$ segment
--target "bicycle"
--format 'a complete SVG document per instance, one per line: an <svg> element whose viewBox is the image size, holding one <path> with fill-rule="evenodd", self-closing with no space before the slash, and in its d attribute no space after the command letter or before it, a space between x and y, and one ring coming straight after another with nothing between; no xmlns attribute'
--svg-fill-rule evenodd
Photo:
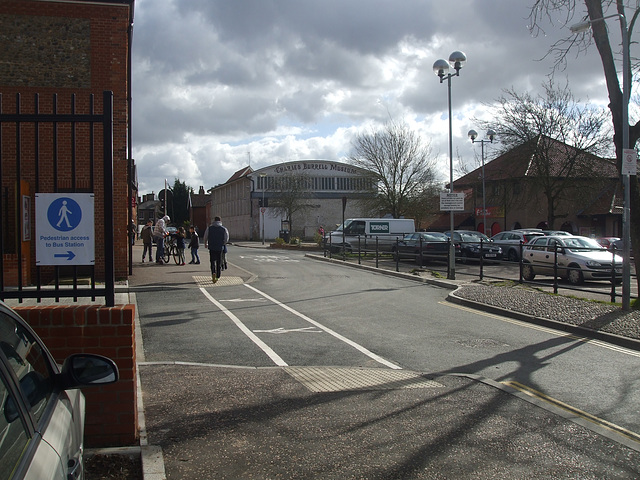
<svg viewBox="0 0 640 480"><path fill-rule="evenodd" d="M175 238L171 236L167 236L164 240L164 255L163 259L165 263L168 263L172 257L176 265L180 264L180 257Z"/></svg>

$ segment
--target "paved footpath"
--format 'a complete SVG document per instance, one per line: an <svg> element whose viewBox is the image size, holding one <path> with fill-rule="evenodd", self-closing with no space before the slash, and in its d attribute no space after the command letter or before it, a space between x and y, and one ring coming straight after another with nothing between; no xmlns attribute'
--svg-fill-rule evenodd
<svg viewBox="0 0 640 480"><path fill-rule="evenodd" d="M181 363L139 362L147 444L161 448L167 479L299 479L449 479L480 478L487 479L640 478L640 444L633 434L593 423L578 412L571 412L513 388L474 376L432 376L427 373L401 370L318 367L251 368ZM130 283L132 290L179 283L183 275L192 277L195 266L207 275L208 259L205 251L200 266L138 265ZM247 282L251 275L230 265L225 276ZM163 474L148 474L146 480L165 478Z"/></svg>

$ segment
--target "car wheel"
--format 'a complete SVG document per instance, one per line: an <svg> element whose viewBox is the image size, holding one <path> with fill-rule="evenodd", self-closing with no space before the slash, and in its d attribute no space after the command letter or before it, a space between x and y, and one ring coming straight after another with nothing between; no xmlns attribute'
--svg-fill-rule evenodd
<svg viewBox="0 0 640 480"><path fill-rule="evenodd" d="M392 249L392 257L394 262L397 262L399 260L399 256L397 251L394 246Z"/></svg>
<svg viewBox="0 0 640 480"><path fill-rule="evenodd" d="M518 256L517 252L513 249L512 249L508 251L507 259L512 262L518 262Z"/></svg>
<svg viewBox="0 0 640 480"><path fill-rule="evenodd" d="M415 254L415 263L420 266L423 266L424 262L424 258L421 256L420 251L416 251Z"/></svg>
<svg viewBox="0 0 640 480"><path fill-rule="evenodd" d="M569 266L568 271L567 278L570 283L574 285L581 285L584 281L584 277L580 267L574 264Z"/></svg>
<svg viewBox="0 0 640 480"><path fill-rule="evenodd" d="M469 258L467 252L464 250L462 250L460 255L460 259L461 263L465 264L467 263Z"/></svg>
<svg viewBox="0 0 640 480"><path fill-rule="evenodd" d="M532 281L535 277L535 273L533 268L531 264L525 263L522 267L522 273L524 280L528 281Z"/></svg>

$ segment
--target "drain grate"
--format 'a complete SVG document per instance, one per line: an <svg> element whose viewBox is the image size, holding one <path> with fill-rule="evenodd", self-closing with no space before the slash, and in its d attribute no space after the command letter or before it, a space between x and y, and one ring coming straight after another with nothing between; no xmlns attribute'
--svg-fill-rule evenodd
<svg viewBox="0 0 640 480"><path fill-rule="evenodd" d="M419 373L401 370L341 367L285 367L285 371L312 392L332 392L362 390L387 390L421 388L433 388L444 387L440 383L427 379Z"/></svg>
<svg viewBox="0 0 640 480"><path fill-rule="evenodd" d="M193 278L196 283L198 287L208 287L221 286L240 285L244 283L241 277L231 276L226 276L222 275L214 285L211 276L193 276Z"/></svg>

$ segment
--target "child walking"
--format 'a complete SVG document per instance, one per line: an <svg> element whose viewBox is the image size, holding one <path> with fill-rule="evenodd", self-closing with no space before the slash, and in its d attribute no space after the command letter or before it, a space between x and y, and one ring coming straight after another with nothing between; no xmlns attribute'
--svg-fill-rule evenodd
<svg viewBox="0 0 640 480"><path fill-rule="evenodd" d="M200 264L200 259L198 254L199 242L199 237L196 231L194 226L190 226L190 232L191 238L190 242L188 246L191 251L191 259L190 264Z"/></svg>
<svg viewBox="0 0 640 480"><path fill-rule="evenodd" d="M177 241L176 246L178 251L179 259L178 264L184 266L185 264L185 236L186 236L184 227L179 227L176 237L177 237Z"/></svg>

